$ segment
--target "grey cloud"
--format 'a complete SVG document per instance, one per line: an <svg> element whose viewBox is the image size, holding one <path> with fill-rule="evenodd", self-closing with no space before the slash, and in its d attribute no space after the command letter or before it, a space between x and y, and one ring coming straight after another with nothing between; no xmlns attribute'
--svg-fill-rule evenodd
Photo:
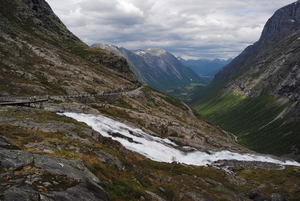
<svg viewBox="0 0 300 201"><path fill-rule="evenodd" d="M97 42L102 42L124 47L128 49L134 49L156 47L160 47L165 49L176 55L183 55L187 57L213 58L227 58L236 56L247 46L257 41L264 25L268 19L279 8L293 2L293 0L250 0L246 1L234 0L217 0L213 1L201 0L118 0L63 0L47 0L53 9L71 31L87 43L90 44Z"/></svg>

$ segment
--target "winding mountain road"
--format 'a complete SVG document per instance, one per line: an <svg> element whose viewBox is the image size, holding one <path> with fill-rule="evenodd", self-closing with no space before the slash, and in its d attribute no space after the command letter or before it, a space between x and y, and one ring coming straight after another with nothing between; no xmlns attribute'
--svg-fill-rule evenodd
<svg viewBox="0 0 300 201"><path fill-rule="evenodd" d="M124 91L120 92L112 92L108 93L104 92L96 94L82 94L72 95L52 96L38 96L34 98L30 97L22 96L24 97L0 97L0 105L21 105L26 106L24 105L30 106L30 104L35 103L42 103L47 101L51 99L68 98L76 98L87 97L102 96L119 95L119 94L127 96L131 96L139 94L140 92L144 87L143 85L133 90L125 92ZM191 117L196 118L191 108L186 104L182 102L187 108L188 110L188 115Z"/></svg>
<svg viewBox="0 0 300 201"><path fill-rule="evenodd" d="M0 97L0 105L29 105L32 103L38 103L47 101L51 99L64 98L74 98L85 97L102 96L119 95L117 94L127 95L131 95L139 93L139 91L145 86L141 86L141 87L135 89L131 91L125 92L110 92L108 93L103 91L102 93L96 94L84 94L70 95L52 96L46 95L48 96L35 96L34 98L26 96L6 97Z"/></svg>

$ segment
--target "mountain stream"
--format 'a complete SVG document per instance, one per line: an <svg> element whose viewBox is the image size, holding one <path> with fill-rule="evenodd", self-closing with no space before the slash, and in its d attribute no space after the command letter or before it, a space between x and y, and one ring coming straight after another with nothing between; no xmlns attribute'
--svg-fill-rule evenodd
<svg viewBox="0 0 300 201"><path fill-rule="evenodd" d="M168 139L153 136L146 133L139 129L135 129L112 119L100 115L77 113L64 112L63 115L70 117L80 122L84 122L105 137L109 137L119 142L125 147L130 150L138 153L154 161L171 163L176 162L182 163L190 165L205 166L210 165L217 161L222 160L252 161L254 161L274 163L282 166L289 165L300 166L300 164L294 161L286 160L281 160L278 158L267 155L257 154L246 154L236 153L225 150L224 151L207 153L196 150L186 152L181 149L173 142Z"/></svg>

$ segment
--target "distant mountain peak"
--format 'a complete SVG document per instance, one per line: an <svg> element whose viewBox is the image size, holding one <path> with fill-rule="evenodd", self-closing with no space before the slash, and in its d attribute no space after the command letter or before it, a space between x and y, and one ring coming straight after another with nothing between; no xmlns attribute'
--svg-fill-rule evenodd
<svg viewBox="0 0 300 201"><path fill-rule="evenodd" d="M152 48L144 49L128 50L124 48L115 48L109 45L98 43L91 46L105 49L114 53L122 56L126 58L128 62L131 69L140 81L152 87L166 92L167 89L173 89L178 86L188 85L193 82L198 83L202 81L199 75L189 68L185 66L172 54L161 48Z"/></svg>
<svg viewBox="0 0 300 201"><path fill-rule="evenodd" d="M160 56L162 55L167 54L169 53L165 50L161 48L150 48L146 49L139 49L134 51L134 53L135 53L139 55L150 54L152 56Z"/></svg>
<svg viewBox="0 0 300 201"><path fill-rule="evenodd" d="M137 49L137 50L132 51L136 54L141 56L147 53L145 50L141 49Z"/></svg>
<svg viewBox="0 0 300 201"><path fill-rule="evenodd" d="M184 59L180 56L175 57L180 61L181 60L186 60Z"/></svg>
<svg viewBox="0 0 300 201"><path fill-rule="evenodd" d="M120 47L113 45L102 43L96 43L91 46L92 47L99 47L103 49L109 48L112 49L110 48L117 49Z"/></svg>
<svg viewBox="0 0 300 201"><path fill-rule="evenodd" d="M264 27L260 40L258 40L262 42L267 41L277 42L289 35L290 35L300 28L300 5L298 0L297 2L290 4L279 9L275 12L273 16L269 19Z"/></svg>

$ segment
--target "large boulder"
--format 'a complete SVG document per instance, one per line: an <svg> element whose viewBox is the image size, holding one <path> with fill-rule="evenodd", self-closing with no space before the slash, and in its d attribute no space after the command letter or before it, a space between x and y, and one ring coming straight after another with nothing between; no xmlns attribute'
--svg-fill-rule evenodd
<svg viewBox="0 0 300 201"><path fill-rule="evenodd" d="M47 157L18 150L10 150L2 149L0 152L0 177L2 181L2 184L0 188L0 197L7 201L16 200L28 200L28 198L32 198L35 200L61 200L66 201L77 200L104 201L108 200L108 196L101 186L100 180L87 169L82 162L72 160L68 160L60 158Z"/></svg>

